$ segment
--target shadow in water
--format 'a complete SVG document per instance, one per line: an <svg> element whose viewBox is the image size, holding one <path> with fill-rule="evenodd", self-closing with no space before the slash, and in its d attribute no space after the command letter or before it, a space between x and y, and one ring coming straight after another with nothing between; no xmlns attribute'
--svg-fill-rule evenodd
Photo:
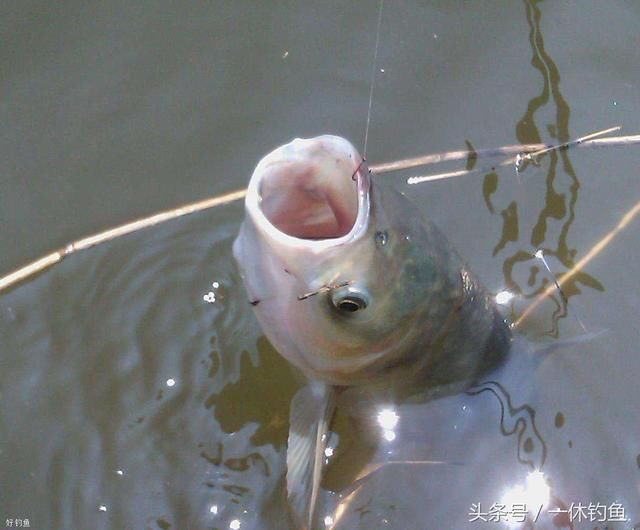
<svg viewBox="0 0 640 530"><path fill-rule="evenodd" d="M467 391L468 395L476 395L486 392L490 392L497 398L500 405L500 430L503 436L510 436L517 433L517 458L520 463L528 466L533 470L541 470L546 459L547 447L535 424L535 410L528 404L517 407L512 406L511 398L505 387L496 381L487 381Z"/></svg>
<svg viewBox="0 0 640 530"><path fill-rule="evenodd" d="M555 278L549 278L546 268L541 272L541 261L535 254L540 250L564 271L552 270L551 274L561 277L575 265L576 249L570 247L568 240L570 230L574 222L580 186L580 182L570 160L570 150L549 151L542 163L546 168L544 203L530 232L528 246L524 248L514 248L521 238L520 231L525 224L519 221L519 205L515 199L499 212L502 218L502 234L493 251L494 256L504 252L511 252L502 262L506 288L523 298L530 299L538 297ZM557 66L545 48L540 25L541 19L540 0L524 0L532 55L531 65L541 74L543 85L540 93L531 99L524 114L516 125L516 136L520 143L564 143L571 139L569 130L570 108L560 89L560 74ZM582 270L571 277L552 299L555 308L552 315L550 328L547 333L557 338L559 332L559 320L567 316L569 299L581 293L581 285L604 292L604 287L600 281ZM491 198L499 188L499 175L493 171L484 177L483 193L487 207L493 215L497 212ZM519 168L520 173L531 166L531 161ZM541 128L545 128L549 138L544 137ZM515 271L521 267L525 267L525 272ZM535 120L544 124L539 126Z"/></svg>
<svg viewBox="0 0 640 530"><path fill-rule="evenodd" d="M256 346L260 356L259 365L253 363L248 352L244 351L240 353L240 378L236 382L227 384L222 390L211 394L204 403L207 408L213 408L215 417L224 431L230 433L237 431L246 425L256 423L257 429L250 439L251 443L258 445L271 444L278 449L284 448L287 442L289 418L289 406L294 394L300 386L294 377L289 363L277 353L264 336L258 339ZM215 350L213 355L220 355Z"/></svg>

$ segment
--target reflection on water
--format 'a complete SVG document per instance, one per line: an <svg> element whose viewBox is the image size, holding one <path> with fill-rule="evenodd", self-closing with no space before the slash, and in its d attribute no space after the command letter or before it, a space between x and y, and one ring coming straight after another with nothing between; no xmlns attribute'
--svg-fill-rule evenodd
<svg viewBox="0 0 640 530"><path fill-rule="evenodd" d="M286 439L288 402L296 388L287 366L263 341L241 291L231 257L231 242L238 225L240 208L236 208L237 219L227 222L215 212L163 226L109 243L71 259L0 298L2 418L0 476L13 487L0 490L0 506L29 517L32 528L258 528L266 512L275 526L286 527L287 515L278 496L283 467L283 443Z"/></svg>
<svg viewBox="0 0 640 530"><path fill-rule="evenodd" d="M520 463L527 465L534 471L542 469L546 459L547 447L535 424L535 412L532 407L526 404L516 407L512 405L510 396L506 389L497 381L485 381L467 391L468 395L475 395L485 392L489 392L497 398L500 406L500 432L505 436L510 436L517 433L517 458Z"/></svg>
<svg viewBox="0 0 640 530"><path fill-rule="evenodd" d="M545 366L570 366L590 360L586 355L568 361L566 355L583 349L569 345L564 351L550 355L517 340L510 362L496 375L496 380L479 383L463 396L445 398L414 408L403 404L392 410L354 410L348 422L339 415L334 428L340 432L340 445L325 480L325 486L342 492L327 516L330 528L381 527L430 527L434 525L465 527L472 521L461 518L463 498L470 505L501 505L529 505L519 525L512 518L507 526L530 528L575 528L575 524L605 520L577 516L574 507L585 504L602 506L607 501L616 509L616 497L624 493L611 482L606 486L580 483L580 476L594 476L579 463L553 444L551 464L546 466L550 444L537 421L537 410L548 402L543 389L553 395L552 387L565 385L563 380L548 373L546 382L535 376ZM509 303L514 293L527 300L538 296L558 277L575 266L577 250L568 246L569 231L575 220L580 183L567 150L551 151L539 166L519 167L520 190L527 189L526 202L501 198L502 234L492 254L511 253L504 260L505 289L499 293L500 303ZM569 107L561 92L559 70L545 49L540 27L540 1L524 1L535 70L543 76L542 92L530 100L525 116L516 124L516 135L521 143L561 143L570 140ZM551 301L554 305L547 334L559 337L559 320L567 316L569 299L579 293L583 285L604 292L602 282L582 270L570 279ZM488 210L496 214L495 197L499 195L499 175L494 171L484 176L483 193ZM536 204L534 179L542 183L542 207L530 222L524 212ZM376 440L359 417L376 418L382 429ZM589 439L602 435L586 423L579 436ZM428 499L428 514L416 508L407 500ZM517 249L522 233L531 226L527 247ZM565 414L556 412L553 423L559 429L565 426ZM627 502L628 515L637 517L637 505ZM596 413L591 401L582 411L573 404L574 411ZM628 443L621 442L626 460L632 450ZM494 396L492 402L478 400L483 393ZM535 120L545 123L545 137ZM606 520L621 523L627 516ZM573 440L569 439L566 448L573 449ZM497 432L503 434L503 440L496 439ZM486 468L494 464L499 470ZM455 490L456 500L449 496ZM506 194L515 189L510 185Z"/></svg>
<svg viewBox="0 0 640 530"><path fill-rule="evenodd" d="M513 199L500 213L503 223L502 234L493 251L494 256L509 248L511 255L504 259L503 268L506 287L527 299L535 298L543 292L552 279L540 271L540 263L535 254L542 249L546 258L551 258L556 268L551 271L559 277L575 265L576 249L570 248L568 240L569 231L574 221L580 183L570 159L571 150L549 151L538 168L526 170L531 163L527 162L519 169L520 179L532 179L541 180L541 169L546 168L544 203L530 232L528 247L517 248L520 237L518 203ZM570 108L560 89L560 76L557 66L546 50L540 27L541 13L539 0L524 0L532 55L531 65L541 74L543 82L541 92L530 100L524 115L516 124L516 135L520 143L542 143L555 144L567 142L572 139L569 126ZM557 337L559 333L558 320L567 316L569 298L581 293L580 284L604 292L604 288L599 280L583 271L574 275L552 299L554 306L549 334ZM484 178L483 192L489 211L494 214L495 208L490 197L498 190L499 177L494 171ZM541 127L546 128L546 135L541 131Z"/></svg>
<svg viewBox="0 0 640 530"><path fill-rule="evenodd" d="M213 211L117 240L75 257L1 298L0 327L4 351L15 352L15 357L2 356L2 421L17 428L2 431L1 447L12 459L0 459L0 471L16 488L2 491L2 503L30 517L34 527L63 528L291 528L283 494L289 401L299 386L288 365L262 337L248 305L232 261L230 246L241 216L239 207L224 213ZM522 406L536 386L528 376L541 360L522 355L492 381L477 387L475 396L463 394L425 403L349 402L347 397L332 429L338 434L329 444L329 468L319 516L330 528L413 527L421 518L418 499L429 499L430 520L464 523L471 502L502 499L506 485L524 483L530 467L541 470L547 451L531 405ZM446 492L459 492L453 504Z"/></svg>
<svg viewBox="0 0 640 530"><path fill-rule="evenodd" d="M259 337L256 347L260 355L260 364L253 364L247 351L240 352L240 377L237 381L227 383L221 391L213 392L205 402L205 407L213 407L216 419L225 432L233 432L250 423L256 423L259 427L250 439L256 445L271 443L278 449L282 449L286 446L288 430L289 405L299 385L293 377L292 369L286 360L278 354L264 337ZM274 387L279 391L274 394ZM247 392L248 387L252 392Z"/></svg>
<svg viewBox="0 0 640 530"><path fill-rule="evenodd" d="M0 517L29 518L32 528L151 529L229 529L291 528L283 493L289 403L300 382L262 336L251 313L232 262L230 247L242 216L239 207L230 207L159 226L76 255L41 276L0 297L0 478ZM637 315L638 298L630 295L602 304L601 323L611 330L606 343L586 342L544 355L523 340L515 341L511 362L469 392L426 403L342 403L325 456L330 460L318 519L328 528L470 528L499 527L496 523L469 522L470 507L495 503L547 505L536 528L572 528L572 522L560 516L574 502L622 503L632 523L639 518L640 414L632 397L637 385L638 355L628 347L638 338L630 332L628 314ZM502 229L487 249L504 258L505 285L499 301L512 304L510 292L531 300L551 281L535 254L541 247L557 275L573 266L577 252L570 247L569 230L574 223L580 184L567 151L549 153L540 163L519 174L520 186L505 186L497 172L485 176L483 191L488 210L502 221ZM525 6L534 67L542 75L543 87L515 128L520 142L569 140L569 107L561 93L558 69L545 48L540 28L542 3L530 0ZM581 272L563 289L574 305L582 285L603 291L601 280ZM550 333L559 334L558 322L567 312L567 301L557 295ZM618 284L618 295L629 288L614 272L606 277L607 290ZM526 189L525 197L515 200L511 192Z"/></svg>

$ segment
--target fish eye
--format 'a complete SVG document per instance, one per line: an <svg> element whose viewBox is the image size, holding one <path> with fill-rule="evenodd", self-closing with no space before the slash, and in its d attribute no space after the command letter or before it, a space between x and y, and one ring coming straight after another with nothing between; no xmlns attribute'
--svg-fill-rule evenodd
<svg viewBox="0 0 640 530"><path fill-rule="evenodd" d="M330 299L333 306L341 312L346 313L355 313L363 310L368 306L369 298L367 294L360 289L349 286L334 290L331 295Z"/></svg>

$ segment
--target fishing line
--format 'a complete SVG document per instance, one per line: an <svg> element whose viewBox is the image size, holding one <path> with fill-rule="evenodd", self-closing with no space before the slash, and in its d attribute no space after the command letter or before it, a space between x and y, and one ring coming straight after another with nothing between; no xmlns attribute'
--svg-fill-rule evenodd
<svg viewBox="0 0 640 530"><path fill-rule="evenodd" d="M370 125L374 90L378 56L382 17L384 0L380 0L375 43L372 69L371 74L369 99L367 116L364 139L363 152L363 157L366 161L367 153L368 136Z"/></svg>
<svg viewBox="0 0 640 530"><path fill-rule="evenodd" d="M592 246L583 258L582 258L566 273L562 277L557 280L560 287L571 280L576 274L583 270L588 263L603 251L608 244L640 213L640 200L634 206L625 213L617 225ZM556 287L553 283L541 293L531 305L527 307L514 324L516 328L521 325L524 320L548 297L555 291Z"/></svg>
<svg viewBox="0 0 640 530"><path fill-rule="evenodd" d="M544 256L544 251L540 249L535 252L534 256L542 262L561 297L561 298L568 310L569 299L563 290L557 279L555 274L552 271L547 261ZM575 309L572 311L578 323L586 334L587 331L586 328Z"/></svg>

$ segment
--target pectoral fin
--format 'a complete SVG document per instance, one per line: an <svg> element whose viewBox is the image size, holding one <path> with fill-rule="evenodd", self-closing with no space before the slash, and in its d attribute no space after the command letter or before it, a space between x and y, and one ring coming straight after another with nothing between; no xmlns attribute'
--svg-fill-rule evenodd
<svg viewBox="0 0 640 530"><path fill-rule="evenodd" d="M296 521L303 529L311 530L318 497L329 426L335 410L336 389L320 383L314 383L301 389L294 397L291 404L287 457L287 498Z"/></svg>

